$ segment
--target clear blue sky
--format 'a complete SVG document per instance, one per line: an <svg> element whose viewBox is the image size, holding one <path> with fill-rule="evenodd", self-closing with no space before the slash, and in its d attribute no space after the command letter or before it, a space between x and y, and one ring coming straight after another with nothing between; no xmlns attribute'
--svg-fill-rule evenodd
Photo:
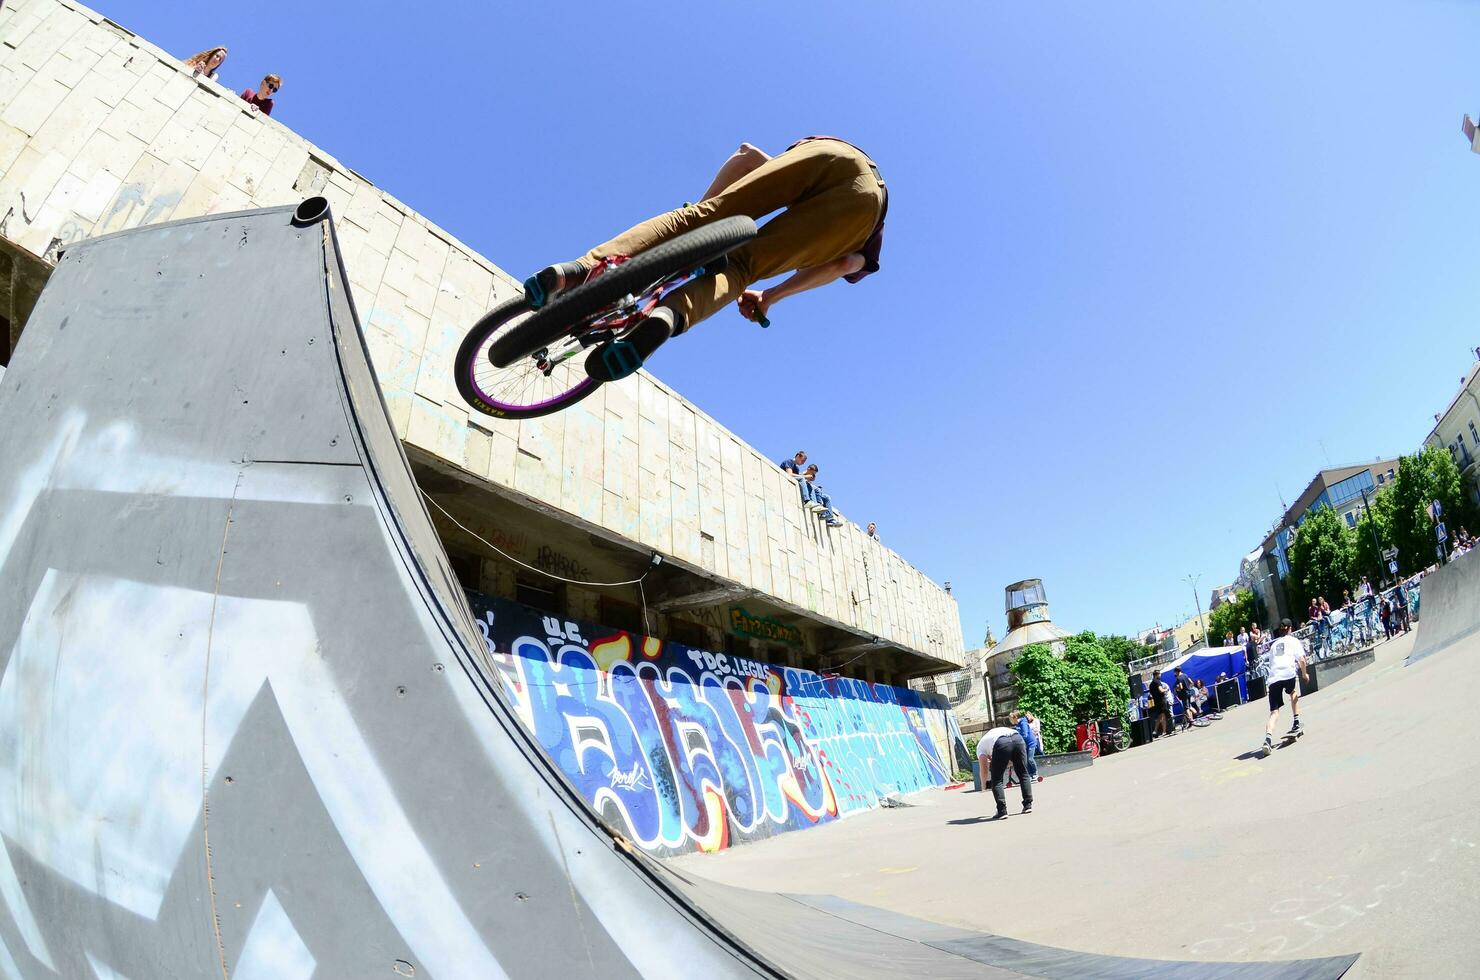
<svg viewBox="0 0 1480 980"><path fill-rule="evenodd" d="M1480 164L1458 134L1462 112L1480 110L1480 6L1458 2L1040 3L751 2L744 4L313 3L295 7L97 0L106 14L181 57L218 42L232 48L222 81L245 88L270 69L286 78L275 116L517 275L576 253L638 220L695 197L741 139L778 151L801 134L839 134L872 153L892 190L883 272L854 287L840 284L778 305L768 332L724 312L653 360L654 372L774 459L807 448L842 509L938 581L952 581L969 647L1003 628L1002 586L1021 577L1042 576L1061 625L1120 633L1192 613L1187 573L1200 574L1203 603L1319 468L1414 450L1451 397L1480 337L1475 311Z"/></svg>

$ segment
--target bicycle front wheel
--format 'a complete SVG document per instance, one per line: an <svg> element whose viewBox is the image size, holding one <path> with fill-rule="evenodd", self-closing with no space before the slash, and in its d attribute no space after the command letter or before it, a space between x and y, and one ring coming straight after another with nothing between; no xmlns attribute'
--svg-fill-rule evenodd
<svg viewBox="0 0 1480 980"><path fill-rule="evenodd" d="M595 391L601 384L585 373L581 356L583 350L575 338L567 337L547 351L543 360L524 358L508 369L501 370L490 364L488 348L505 332L527 319L532 311L523 297L502 304L481 318L464 339L454 359L454 380L460 394L471 407L486 415L513 420L543 416L577 403Z"/></svg>
<svg viewBox="0 0 1480 980"><path fill-rule="evenodd" d="M578 330L593 318L629 295L640 295L668 279L692 272L755 237L758 229L750 217L738 216L723 219L666 241L614 267L598 277L557 296L552 302L494 338L488 350L489 359L496 368L505 368Z"/></svg>

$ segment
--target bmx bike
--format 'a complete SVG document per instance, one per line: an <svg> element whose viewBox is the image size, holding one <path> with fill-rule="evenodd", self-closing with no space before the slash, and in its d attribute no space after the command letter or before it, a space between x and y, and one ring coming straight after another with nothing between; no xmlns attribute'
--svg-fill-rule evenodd
<svg viewBox="0 0 1480 980"><path fill-rule="evenodd" d="M523 294L494 308L480 319L462 341L454 361L454 379L460 393L471 407L487 415L511 420L544 416L574 404L593 393L603 382L586 374L583 355L596 350L615 381L636 371L642 360L625 338L671 292L700 277L722 271L728 253L757 235L756 223L747 216L725 218L673 238L632 257L618 257L605 261L581 284L548 298L534 276L525 281ZM764 327L770 324L763 316L757 320Z"/></svg>
<svg viewBox="0 0 1480 980"><path fill-rule="evenodd" d="M1100 722L1090 722L1081 726L1083 732L1079 740L1079 750L1089 752L1092 759L1096 759L1108 751L1125 751L1129 749L1131 740L1129 735L1119 724L1101 726Z"/></svg>

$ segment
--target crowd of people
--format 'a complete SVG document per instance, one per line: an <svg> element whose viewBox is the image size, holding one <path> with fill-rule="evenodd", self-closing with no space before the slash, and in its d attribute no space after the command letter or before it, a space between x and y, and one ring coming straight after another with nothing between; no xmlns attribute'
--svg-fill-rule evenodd
<svg viewBox="0 0 1480 980"><path fill-rule="evenodd" d="M1358 586L1355 597L1350 590L1344 590L1342 603L1335 612L1324 596L1312 598L1307 611L1307 623L1314 628L1318 636L1326 636L1338 622L1347 619L1358 621L1374 620L1372 627L1380 624L1386 639L1412 630L1410 603L1405 582L1386 591L1374 590L1368 578L1364 576Z"/></svg>
<svg viewBox="0 0 1480 980"><path fill-rule="evenodd" d="M1211 721L1222 719L1215 700L1209 709L1210 694L1204 681L1192 678L1184 673L1180 666L1173 669L1173 684L1169 685L1160 674L1153 674L1144 679L1142 693L1132 712L1133 716L1151 719L1151 740L1177 735L1179 731L1188 731L1195 727L1206 727ZM1178 701L1183 707L1180 723L1174 729L1174 704ZM1227 679L1221 675L1219 680Z"/></svg>
<svg viewBox="0 0 1480 980"><path fill-rule="evenodd" d="M250 106L253 112L259 112L264 115L271 115L274 105L274 97L281 88L283 79L277 74L270 73L263 76L256 88L243 89L238 96ZM229 54L226 46L217 46L198 53L185 61L185 66L191 69L193 76L206 78L213 81L219 81L219 72Z"/></svg>

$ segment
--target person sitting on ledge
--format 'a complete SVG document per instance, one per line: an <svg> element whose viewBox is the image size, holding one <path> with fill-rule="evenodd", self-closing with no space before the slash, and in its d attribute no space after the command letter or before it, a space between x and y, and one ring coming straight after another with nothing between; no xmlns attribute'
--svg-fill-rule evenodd
<svg viewBox="0 0 1480 980"><path fill-rule="evenodd" d="M273 96L280 90L282 83L280 76L273 74L269 74L264 77L256 90L248 89L242 91L240 97L251 105L254 110L270 116L274 105Z"/></svg>
<svg viewBox="0 0 1480 980"><path fill-rule="evenodd" d="M192 75L198 77L204 77L211 80L217 80L219 69L227 58L228 49L224 46L218 46L198 53L185 61L184 66L192 70Z"/></svg>

